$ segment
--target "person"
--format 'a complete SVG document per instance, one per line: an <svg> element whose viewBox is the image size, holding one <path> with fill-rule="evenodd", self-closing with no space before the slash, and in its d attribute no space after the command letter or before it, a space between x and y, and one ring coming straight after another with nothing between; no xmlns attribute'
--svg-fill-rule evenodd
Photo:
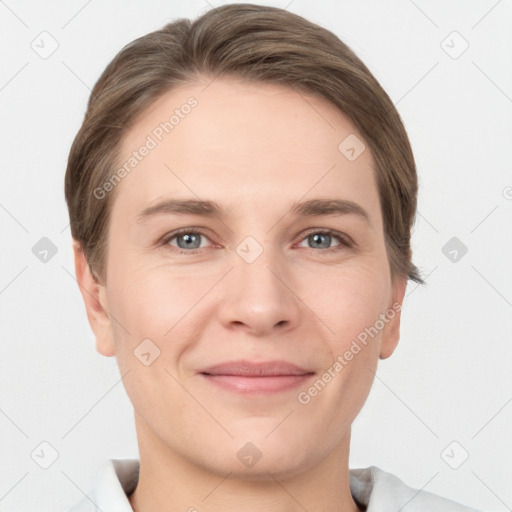
<svg viewBox="0 0 512 512"><path fill-rule="evenodd" d="M351 427L370 391L379 359L390 357L399 341L401 311L407 281L424 282L412 260L410 238L415 215L418 187L414 158L403 123L389 97L362 61L333 33L297 15L278 8L248 4L229 4L210 10L194 21L179 19L126 45L105 69L91 93L85 118L71 148L65 179L77 278L99 354L116 358L134 413L140 459L108 460L88 494L70 510L115 512L254 510L296 511L467 511L472 509L428 492L414 489L379 467L348 469Z"/></svg>

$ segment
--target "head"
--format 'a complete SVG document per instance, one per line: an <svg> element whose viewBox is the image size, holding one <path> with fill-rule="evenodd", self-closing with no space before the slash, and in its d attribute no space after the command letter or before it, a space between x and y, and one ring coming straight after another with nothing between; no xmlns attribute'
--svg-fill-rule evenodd
<svg viewBox="0 0 512 512"><path fill-rule="evenodd" d="M401 306L407 280L422 281L412 261L410 241L416 208L417 174L406 131L391 100L359 58L332 33L296 15L274 7L234 4L213 9L193 22L181 19L128 44L108 65L92 91L86 116L71 148L65 182L75 253L76 270L99 353L116 357L136 415L139 444L222 474L296 473L317 464L348 440L351 425L369 393L378 359L389 357L398 343ZM286 361L304 370L286 389L234 391L208 372L216 364L237 360L255 362ZM250 442L263 456L253 468L243 464L237 453Z"/></svg>

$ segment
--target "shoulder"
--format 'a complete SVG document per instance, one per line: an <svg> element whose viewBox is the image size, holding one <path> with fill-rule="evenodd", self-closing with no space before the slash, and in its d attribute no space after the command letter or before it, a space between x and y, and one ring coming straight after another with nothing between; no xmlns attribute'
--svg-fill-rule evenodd
<svg viewBox="0 0 512 512"><path fill-rule="evenodd" d="M430 512L434 510L438 512L478 512L477 510L460 504L424 490L412 488L395 476L375 466L366 468L350 470L350 486L352 495L358 504L366 508L366 512Z"/></svg>

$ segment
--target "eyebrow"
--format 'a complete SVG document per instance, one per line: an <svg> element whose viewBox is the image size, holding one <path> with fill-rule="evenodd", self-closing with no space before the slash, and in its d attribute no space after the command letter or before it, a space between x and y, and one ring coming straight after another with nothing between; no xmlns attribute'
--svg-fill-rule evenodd
<svg viewBox="0 0 512 512"><path fill-rule="evenodd" d="M151 218L159 215L168 214L180 215L185 214L222 218L226 216L222 207L215 201L192 199L166 199L144 209L141 213L137 215L137 222L141 223ZM371 225L369 214L358 204L348 200L342 199L314 199L303 202L294 202L289 211L292 215L307 217L311 216L334 215L357 215Z"/></svg>

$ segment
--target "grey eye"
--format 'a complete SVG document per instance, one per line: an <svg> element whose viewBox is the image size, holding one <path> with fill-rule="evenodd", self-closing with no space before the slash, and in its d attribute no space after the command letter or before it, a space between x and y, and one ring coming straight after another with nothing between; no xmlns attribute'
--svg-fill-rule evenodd
<svg viewBox="0 0 512 512"><path fill-rule="evenodd" d="M184 234L178 235L174 238L177 240L177 246L182 249L195 249L200 248L201 244L201 234L195 233L186 233Z"/></svg>
<svg viewBox="0 0 512 512"><path fill-rule="evenodd" d="M308 243L309 247L314 248L329 248L331 244L332 238L329 234L323 233L316 233L308 236Z"/></svg>

